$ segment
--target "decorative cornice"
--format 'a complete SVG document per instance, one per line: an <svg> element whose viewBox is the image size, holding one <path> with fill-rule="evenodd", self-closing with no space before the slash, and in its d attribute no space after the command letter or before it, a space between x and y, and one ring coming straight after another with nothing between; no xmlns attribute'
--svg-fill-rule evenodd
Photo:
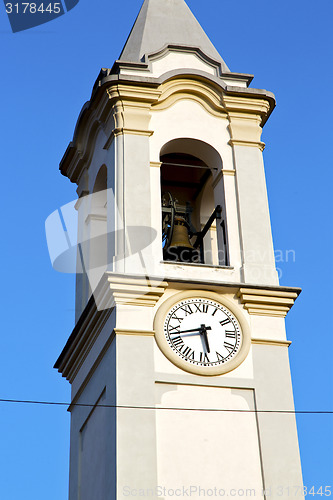
<svg viewBox="0 0 333 500"><path fill-rule="evenodd" d="M142 277L109 273L105 273L77 323L63 350L55 364L55 368L72 383L83 363L87 357L115 306L129 305L150 307L154 307L158 300L162 297L168 284L161 280ZM139 335L150 336L155 335L153 331L120 329L115 328L114 332L110 331L105 345L105 349L109 346L115 335ZM96 364L101 359L99 354Z"/></svg>
<svg viewBox="0 0 333 500"><path fill-rule="evenodd" d="M142 107L149 106L159 98L161 91L144 85L132 84L128 82L122 83L118 81L118 83L112 85L106 89L106 93L112 102L116 102L120 100L125 103L130 103L130 102L139 104Z"/></svg>
<svg viewBox="0 0 333 500"><path fill-rule="evenodd" d="M105 215L99 214L95 214L91 213L93 214L88 214L88 215L85 220L85 223L88 224L92 221L99 221L106 222L107 220L107 216Z"/></svg>
<svg viewBox="0 0 333 500"><path fill-rule="evenodd" d="M116 335L137 336L143 336L154 337L155 333L154 331L142 330L137 330L121 329L115 328L114 331Z"/></svg>
<svg viewBox="0 0 333 500"><path fill-rule="evenodd" d="M237 295L240 299L242 304L249 314L254 315L285 317L293 305L298 296L298 292L291 292L272 290L258 289L244 288L240 288Z"/></svg>
<svg viewBox="0 0 333 500"><path fill-rule="evenodd" d="M162 163L163 162L157 162L151 161L150 163L150 167L159 168L161 167Z"/></svg>
<svg viewBox="0 0 333 500"><path fill-rule="evenodd" d="M220 172L222 172L223 176L234 176L236 175L236 171L231 169L224 169Z"/></svg>
<svg viewBox="0 0 333 500"><path fill-rule="evenodd" d="M229 118L231 130L231 137L235 140L247 140L251 143L257 141L256 146L262 147L258 129L263 126L275 105L274 96L270 93L259 89L241 88L228 90L221 78L196 70L187 71L181 70L169 72L159 78L113 74L108 70L104 70L102 78L98 80L94 88L91 100L86 103L81 112L76 126L73 139L66 151L60 165L60 169L63 175L69 177L72 182L79 183L82 172L89 166L98 136L102 131L108 138L104 147L108 149L115 135L127 133L150 135L149 124L151 110L160 110L168 108L180 99L191 99L198 103L212 115L222 118ZM244 137L240 130L246 118L251 118L253 133Z"/></svg>
<svg viewBox="0 0 333 500"><path fill-rule="evenodd" d="M241 146L256 147L260 149L262 151L264 151L265 147L265 143L261 141L252 141L240 140L230 139L228 142L229 145L234 146Z"/></svg>
<svg viewBox="0 0 333 500"><path fill-rule="evenodd" d="M126 134L133 135L138 135L150 137L154 134L154 131L149 130L145 130L126 128L118 128L120 129L115 129L113 133L114 133L115 136L120 135Z"/></svg>
<svg viewBox="0 0 333 500"><path fill-rule="evenodd" d="M293 343L290 341L284 340L280 340L264 339L252 338L251 341L252 344L257 345L266 345L284 347L288 347Z"/></svg>
<svg viewBox="0 0 333 500"><path fill-rule="evenodd" d="M111 290L113 299L115 305L132 305L139 306L154 307L159 299L162 297L168 285L166 282L153 279L138 277L131 277L109 273L108 275L109 289Z"/></svg>
<svg viewBox="0 0 333 500"><path fill-rule="evenodd" d="M253 98L247 97L243 95L229 95L223 94L223 102L225 106L229 113L233 112L233 114L236 118L241 112L241 114L245 111L248 113L252 113L257 115L264 116L268 114L270 110L270 104L268 100L259 97Z"/></svg>
<svg viewBox="0 0 333 500"><path fill-rule="evenodd" d="M111 308L101 311L97 311L93 301L91 301L75 327L54 367L71 383L75 378L84 361L87 357L109 317L112 312ZM111 337L108 338L107 345L110 345ZM112 337L112 332L109 333ZM100 354L99 359L102 359Z"/></svg>
<svg viewBox="0 0 333 500"><path fill-rule="evenodd" d="M103 149L108 150L110 147L115 137L126 134L133 135L145 136L150 137L154 134L154 131L149 130L145 130L126 128L115 128L111 133L108 139L103 147Z"/></svg>
<svg viewBox="0 0 333 500"><path fill-rule="evenodd" d="M195 76L185 75L184 76L168 80L161 85L161 94L158 100L152 104L152 110L157 110L159 111L167 109L175 104L179 100L189 99L194 101L201 105L204 109L212 115L220 118L223 117L227 118L227 114L221 98L221 94L218 86L211 82L206 81L204 82L198 79Z"/></svg>

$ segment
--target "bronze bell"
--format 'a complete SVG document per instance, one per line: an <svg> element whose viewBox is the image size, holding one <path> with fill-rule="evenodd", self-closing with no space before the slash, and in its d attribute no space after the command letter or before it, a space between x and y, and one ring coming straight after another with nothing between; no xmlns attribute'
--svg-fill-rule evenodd
<svg viewBox="0 0 333 500"><path fill-rule="evenodd" d="M171 242L169 246L165 251L165 258L168 260L172 260L182 262L200 262L198 250L194 248L190 241L189 235L185 219L180 216L176 216L174 222L174 226L172 238Z"/></svg>

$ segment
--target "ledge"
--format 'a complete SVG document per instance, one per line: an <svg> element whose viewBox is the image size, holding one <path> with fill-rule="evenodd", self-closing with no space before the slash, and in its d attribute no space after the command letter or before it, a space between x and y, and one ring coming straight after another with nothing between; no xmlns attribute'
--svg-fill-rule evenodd
<svg viewBox="0 0 333 500"><path fill-rule="evenodd" d="M252 338L251 341L252 344L257 345L265 345L283 347L289 347L292 343L291 341L285 340L280 340L264 339Z"/></svg>
<svg viewBox="0 0 333 500"><path fill-rule="evenodd" d="M281 317L285 317L293 305L299 294L297 291L290 291L271 289L271 290L248 288L241 288L237 294L248 313L252 315L272 316Z"/></svg>
<svg viewBox="0 0 333 500"><path fill-rule="evenodd" d="M230 266L224 266L208 264L200 263L181 262L175 261L160 261L161 264L171 265L178 266L183 266L200 267L217 269L234 270L234 267Z"/></svg>
<svg viewBox="0 0 333 500"><path fill-rule="evenodd" d="M109 288L112 292L113 300L115 305L119 304L154 307L159 299L162 297L168 285L165 281L156 279L151 279L139 277L127 276L109 273L107 277Z"/></svg>

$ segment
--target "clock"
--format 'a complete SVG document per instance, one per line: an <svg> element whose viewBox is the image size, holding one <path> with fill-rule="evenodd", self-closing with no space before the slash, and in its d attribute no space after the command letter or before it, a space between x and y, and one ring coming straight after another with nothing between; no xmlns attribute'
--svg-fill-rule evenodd
<svg viewBox="0 0 333 500"><path fill-rule="evenodd" d="M250 337L248 324L241 313L231 301L220 295L204 291L184 292L170 298L162 305L155 318L155 337L158 345L166 357L177 366L186 371L200 375L220 375L236 368L244 360L248 353L250 345Z"/></svg>

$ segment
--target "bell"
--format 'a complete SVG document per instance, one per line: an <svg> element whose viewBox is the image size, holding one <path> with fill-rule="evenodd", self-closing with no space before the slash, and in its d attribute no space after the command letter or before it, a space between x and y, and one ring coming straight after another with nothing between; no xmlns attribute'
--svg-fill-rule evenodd
<svg viewBox="0 0 333 500"><path fill-rule="evenodd" d="M199 251L193 247L190 241L185 219L179 216L175 217L173 233L171 242L167 249L165 249L165 259L170 260L182 262L200 262Z"/></svg>

